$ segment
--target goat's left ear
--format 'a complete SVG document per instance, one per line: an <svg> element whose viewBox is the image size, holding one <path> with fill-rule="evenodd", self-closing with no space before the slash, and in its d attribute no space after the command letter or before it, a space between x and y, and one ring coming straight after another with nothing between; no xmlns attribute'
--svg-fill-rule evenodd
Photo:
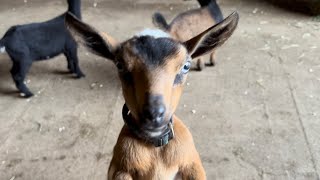
<svg viewBox="0 0 320 180"><path fill-rule="evenodd" d="M195 37L185 42L184 43L184 44L192 58L196 58L197 57L211 52L215 49L223 44L233 33L237 26L239 20L239 16L237 12L234 12L229 16L225 19L219 23L203 32Z"/></svg>
<svg viewBox="0 0 320 180"><path fill-rule="evenodd" d="M73 15L71 13L67 13L65 17L65 23L67 28L71 33L74 38L85 46L92 52L97 55L107 58L114 61L115 57L114 52L118 45L118 43L110 36L105 33L101 33L96 30L92 27L78 19Z"/></svg>

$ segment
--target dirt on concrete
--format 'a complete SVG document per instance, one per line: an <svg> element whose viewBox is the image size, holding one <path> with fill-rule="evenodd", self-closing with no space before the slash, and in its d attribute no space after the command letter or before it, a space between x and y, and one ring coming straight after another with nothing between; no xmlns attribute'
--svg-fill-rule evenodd
<svg viewBox="0 0 320 180"><path fill-rule="evenodd" d="M225 0L219 2L225 16L235 10L240 13L240 24L234 35L217 53L217 65L200 72L191 72L178 109L177 114L185 123L190 128L207 173L208 179L245 180L253 179L280 180L284 179L311 180L319 179L320 165L320 25L315 18L284 11L262 1L246 0ZM78 80L67 74L67 63L62 55L51 60L34 63L28 75L28 87L37 95L30 99L20 99L10 75L11 61L6 54L0 54L0 180L74 180L78 179L91 180L101 180L106 179L107 168L112 154L112 150L123 122L121 118L121 109L124 102L122 98L121 89L115 68L111 62L91 54L81 47L79 51L80 64L87 77ZM199 6L195 1L157 1L153 0L91 1L83 1L83 20L121 40L125 39L146 27L152 27L151 16L154 11L161 11L169 20L180 12ZM65 1L34 0L22 1L0 0L0 37L11 25L44 21L64 12L66 8Z"/></svg>

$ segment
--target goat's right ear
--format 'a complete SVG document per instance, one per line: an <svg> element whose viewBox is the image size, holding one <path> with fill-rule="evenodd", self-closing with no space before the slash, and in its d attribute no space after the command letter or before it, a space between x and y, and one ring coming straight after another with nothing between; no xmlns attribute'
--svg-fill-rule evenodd
<svg viewBox="0 0 320 180"><path fill-rule="evenodd" d="M68 12L65 17L65 23L67 28L70 32L76 41L79 42L85 46L92 52L97 55L100 56L107 58L114 61L115 57L114 52L118 44L113 38L109 36L105 33L100 33L92 27L89 25L76 18L75 16Z"/></svg>
<svg viewBox="0 0 320 180"><path fill-rule="evenodd" d="M195 58L211 52L215 49L223 44L233 33L237 26L239 20L239 16L237 12L234 12L225 19L219 23L213 26L200 34L189 40L185 42L184 43L184 44L192 58Z"/></svg>

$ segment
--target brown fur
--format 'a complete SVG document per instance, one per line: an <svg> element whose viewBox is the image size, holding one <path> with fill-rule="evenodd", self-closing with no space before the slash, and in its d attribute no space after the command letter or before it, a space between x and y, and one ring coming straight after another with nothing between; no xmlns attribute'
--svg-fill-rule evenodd
<svg viewBox="0 0 320 180"><path fill-rule="evenodd" d="M114 154L109 169L115 168L115 172L124 171L122 172L127 172L131 175L133 179L149 180L164 179L168 180L172 177L174 177L176 173L180 172L179 176L183 179L192 179L191 176L195 179L205 179L205 173L199 156L194 145L192 135L182 122L181 120L174 116L174 123L175 137L168 145L159 148L155 148L151 145L143 142L135 137L125 125L122 129L115 147L114 148ZM108 179L117 179L116 176L123 176L123 174L109 173L108 175Z"/></svg>
<svg viewBox="0 0 320 180"><path fill-rule="evenodd" d="M180 69L183 64L187 54L186 50L183 46L179 47L182 49L176 55L165 60L166 63L162 66L155 69L150 69L137 57L132 54L130 50L132 48L129 43L124 43L123 47L123 51L121 56L128 60L123 63L126 68L128 68L135 83L134 86L122 80L123 94L127 105L135 119L139 120L138 114L142 111L143 106L146 101L146 94L153 94L162 95L164 98L164 103L166 106L167 111L165 116L168 121L176 109L179 98L181 95L182 90L181 86L177 86L173 87L174 78L177 73Z"/></svg>
<svg viewBox="0 0 320 180"><path fill-rule="evenodd" d="M203 8L195 9L182 13L173 19L169 26L169 28L164 30L168 32L176 39L181 42L187 41L188 40L206 30L217 23L212 17L207 6ZM203 58L204 57L199 57L196 62L197 70L201 70L206 66L204 65L213 66L215 63L215 53L214 51L210 54L210 58L209 63L205 64Z"/></svg>
<svg viewBox="0 0 320 180"><path fill-rule="evenodd" d="M152 59L147 61L136 53L149 53L156 49L151 49L155 43L158 47L160 40L146 46L142 46L142 50L134 50L134 44L137 39L133 38L119 44L107 35L101 36L101 34L88 25L82 22L69 14L66 17L66 23L73 35L80 35L87 47L97 54L106 58L111 58L117 66L121 82L125 101L135 122L138 126L142 126L145 122L139 120L143 105L149 94L161 95L166 109L164 118L166 126L172 116L175 136L169 143L161 147L156 147L145 140L139 138L124 124L114 148L114 154L109 167L108 176L108 180L168 180L172 179L195 180L205 180L206 176L198 153L195 147L191 133L182 122L174 114L180 98L187 73L183 70L186 64L189 64L190 57L197 57L210 52L224 43L232 34L236 28L239 17L237 13L234 13L217 25L211 27L197 36L183 43L173 44L176 51L163 59L153 62ZM157 54L150 57L164 57ZM178 77L180 77L178 82L174 81ZM163 55L164 51L160 51L160 55ZM159 53L159 51L154 51L154 53ZM183 76L179 76L183 71Z"/></svg>
<svg viewBox="0 0 320 180"><path fill-rule="evenodd" d="M116 47L118 44L118 42L112 37L108 34L104 32L101 32L101 36L105 39L108 40L108 44L109 43L111 47Z"/></svg>
<svg viewBox="0 0 320 180"><path fill-rule="evenodd" d="M208 8L199 8L201 9L196 9L185 12L179 15L170 23L170 27L168 31L173 37L182 42L186 41L199 34L217 23L214 20L211 16L209 11Z"/></svg>
<svg viewBox="0 0 320 180"><path fill-rule="evenodd" d="M177 117L173 117L175 137L168 145L160 148L155 148L152 144L146 143L139 139L124 125L114 149L114 155L109 168L108 179L126 179L129 173L133 179L145 180L170 179L177 175L184 179L191 179L189 177L197 177L197 179L205 179L205 173L198 154L195 148L192 137L189 131ZM164 65L152 71L145 67L141 60L133 57L129 50L131 47L125 44L122 56L125 57L131 56L131 60L126 62L124 66L130 66L130 70L134 79L135 85L130 87L123 80L123 92L126 103L135 119L138 120L138 113L142 107L145 98L145 92L153 94L159 94L163 95L167 111L166 119L169 119L175 111L182 91L182 83L173 87L174 78L184 63L187 53L185 48L181 46L181 49L177 55L166 60ZM185 172L179 175L178 172ZM137 124L142 123L138 121ZM118 172L125 172L123 173L116 173Z"/></svg>

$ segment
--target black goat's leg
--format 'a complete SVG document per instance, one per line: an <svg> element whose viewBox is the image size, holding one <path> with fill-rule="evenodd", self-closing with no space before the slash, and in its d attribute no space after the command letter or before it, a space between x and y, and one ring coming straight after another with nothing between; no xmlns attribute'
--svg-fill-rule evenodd
<svg viewBox="0 0 320 180"><path fill-rule="evenodd" d="M17 62L18 61L13 61L13 65L11 70L11 74L16 86L21 93L23 93L23 97L27 98L33 96L33 92L32 94L26 85L24 81L27 74L31 66L31 62L27 61Z"/></svg>
<svg viewBox="0 0 320 180"><path fill-rule="evenodd" d="M75 72L77 76L77 78L85 77L85 76L81 70L79 66L79 62L77 52L77 48L73 50L71 54L72 56L73 61L75 69Z"/></svg>
<svg viewBox="0 0 320 180"><path fill-rule="evenodd" d="M69 54L67 53L69 52L64 52L64 54L67 60L67 65L68 63L67 67L70 73L75 73L74 63L73 63L72 59L71 59Z"/></svg>
<svg viewBox="0 0 320 180"><path fill-rule="evenodd" d="M71 72L76 74L77 76L77 78L85 77L85 76L82 72L79 66L79 63L77 53L77 48L76 46L72 46L67 49L66 50L65 55L67 59L68 63L68 69L70 65L71 69Z"/></svg>
<svg viewBox="0 0 320 180"><path fill-rule="evenodd" d="M196 61L196 70L201 71L205 68L205 65L203 57L199 57Z"/></svg>
<svg viewBox="0 0 320 180"><path fill-rule="evenodd" d="M206 66L215 66L216 61L216 57L215 52L212 52L210 55L209 63L206 64Z"/></svg>

